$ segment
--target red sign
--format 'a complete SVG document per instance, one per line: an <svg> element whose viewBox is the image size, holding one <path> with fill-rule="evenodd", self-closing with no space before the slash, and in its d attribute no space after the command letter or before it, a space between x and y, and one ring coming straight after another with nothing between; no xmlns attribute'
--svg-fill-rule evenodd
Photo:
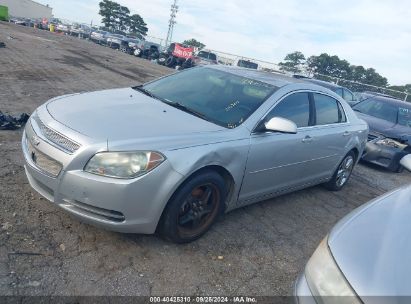
<svg viewBox="0 0 411 304"><path fill-rule="evenodd" d="M175 44L175 47L173 53L172 52L173 56L175 56L180 58L184 58L187 59L192 57L193 56L194 48L190 47L186 48L182 47L181 45Z"/></svg>

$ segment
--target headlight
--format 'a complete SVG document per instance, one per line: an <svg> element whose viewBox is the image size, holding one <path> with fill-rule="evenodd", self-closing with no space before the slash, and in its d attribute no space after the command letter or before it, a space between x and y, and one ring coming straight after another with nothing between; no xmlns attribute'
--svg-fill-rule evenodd
<svg viewBox="0 0 411 304"><path fill-rule="evenodd" d="M320 244L308 262L305 269L305 275L310 289L317 302L317 303L358 304L362 303L341 272L334 260L328 247L327 238L325 238Z"/></svg>
<svg viewBox="0 0 411 304"><path fill-rule="evenodd" d="M402 148L404 145L399 142L389 138L383 138L385 139L381 139L377 141L376 140L376 144L388 146L396 148Z"/></svg>
<svg viewBox="0 0 411 304"><path fill-rule="evenodd" d="M159 153L155 152L106 152L98 153L91 158L84 169L86 172L109 177L129 179L137 177L147 173L162 163L165 159L165 157Z"/></svg>

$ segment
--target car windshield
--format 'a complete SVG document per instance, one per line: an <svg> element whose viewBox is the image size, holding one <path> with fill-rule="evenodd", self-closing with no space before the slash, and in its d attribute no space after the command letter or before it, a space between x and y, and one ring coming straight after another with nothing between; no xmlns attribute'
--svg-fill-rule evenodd
<svg viewBox="0 0 411 304"><path fill-rule="evenodd" d="M404 105L399 105L374 99L368 99L361 102L353 107L354 110L365 114L385 120L395 124L397 124L408 127L411 127L411 107L404 103Z"/></svg>
<svg viewBox="0 0 411 304"><path fill-rule="evenodd" d="M182 106L205 119L227 128L234 128L243 123L277 88L275 86L219 70L203 67L199 67L183 71L161 79L152 82L143 86L142 89L146 91L154 97L165 101L171 105Z"/></svg>

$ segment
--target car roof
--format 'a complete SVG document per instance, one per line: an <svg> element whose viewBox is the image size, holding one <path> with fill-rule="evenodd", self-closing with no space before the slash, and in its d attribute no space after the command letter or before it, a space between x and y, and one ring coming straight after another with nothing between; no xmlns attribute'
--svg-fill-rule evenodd
<svg viewBox="0 0 411 304"><path fill-rule="evenodd" d="M303 81L286 75L280 74L261 71L257 70L234 66L216 65L211 66L207 66L206 68L210 68L219 70L231 73L240 76L253 79L262 82L273 85L273 86L280 87L290 84L297 83L303 83Z"/></svg>
<svg viewBox="0 0 411 304"><path fill-rule="evenodd" d="M379 95L372 95L368 93L363 94L366 95L370 95L370 97L366 99L363 99L359 104L365 101L370 100L380 101L386 103L396 106L406 106L409 108L411 108L411 103L401 100L390 97L383 96Z"/></svg>
<svg viewBox="0 0 411 304"><path fill-rule="evenodd" d="M300 78L301 80L306 81L322 86L330 89L334 91L335 90L338 88L343 88L343 87L336 84L325 81L320 80L316 79L308 78Z"/></svg>

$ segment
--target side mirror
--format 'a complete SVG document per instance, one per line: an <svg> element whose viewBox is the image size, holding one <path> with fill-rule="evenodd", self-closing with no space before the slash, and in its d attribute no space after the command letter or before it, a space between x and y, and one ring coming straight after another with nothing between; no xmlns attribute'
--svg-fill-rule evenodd
<svg viewBox="0 0 411 304"><path fill-rule="evenodd" d="M297 133L297 125L293 122L287 119L280 117L274 117L264 124L266 130L277 132L295 134Z"/></svg>
<svg viewBox="0 0 411 304"><path fill-rule="evenodd" d="M405 155L400 161L400 164L406 169L409 171L411 171L411 154L407 154L409 155Z"/></svg>

